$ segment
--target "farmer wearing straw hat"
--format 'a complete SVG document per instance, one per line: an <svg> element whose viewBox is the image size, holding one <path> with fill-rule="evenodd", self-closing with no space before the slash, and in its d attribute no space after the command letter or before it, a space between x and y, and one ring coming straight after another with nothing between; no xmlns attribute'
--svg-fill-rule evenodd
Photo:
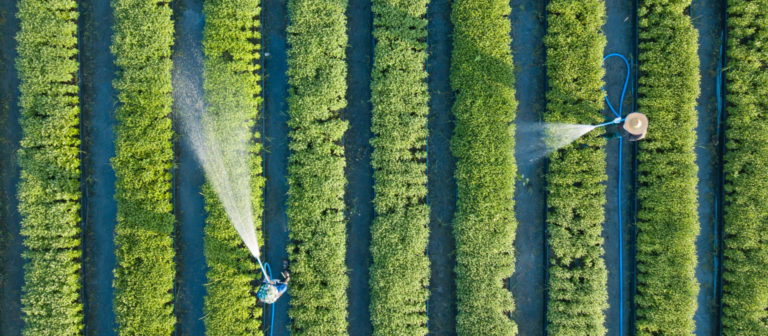
<svg viewBox="0 0 768 336"><path fill-rule="evenodd" d="M625 138L630 141L637 141L642 139L646 136L647 132L648 124L648 119L643 113L634 112L627 115L622 126L620 130L621 134Z"/></svg>

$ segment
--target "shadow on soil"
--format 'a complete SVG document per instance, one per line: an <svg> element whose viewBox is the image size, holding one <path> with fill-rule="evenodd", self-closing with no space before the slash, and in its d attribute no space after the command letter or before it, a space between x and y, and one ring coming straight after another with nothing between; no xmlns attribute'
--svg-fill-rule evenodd
<svg viewBox="0 0 768 336"><path fill-rule="evenodd" d="M109 49L111 42L113 18L109 0L89 0L80 2L81 67L82 71L81 97L83 132L83 149L85 157L82 164L86 183L86 192L83 201L84 216L82 225L84 232L83 251L83 266L85 305L85 335L109 336L115 334L116 323L113 308L113 270L116 263L114 249L114 230L116 223L115 174L109 161L115 154L114 139L115 112L116 101L112 83L115 71L112 54Z"/></svg>
<svg viewBox="0 0 768 336"><path fill-rule="evenodd" d="M23 280L22 238L19 233L20 229L20 216L17 210L16 187L19 181L19 169L16 158L21 136L21 129L18 122L20 115L18 105L18 79L14 64L16 53L15 35L19 27L19 23L16 17L16 1L7 0L0 3L0 64L0 126L2 130L0 137L0 174L0 232L1 236L0 245L2 249L0 260L1 267L0 280L0 335L20 335L23 324L21 317L21 291Z"/></svg>

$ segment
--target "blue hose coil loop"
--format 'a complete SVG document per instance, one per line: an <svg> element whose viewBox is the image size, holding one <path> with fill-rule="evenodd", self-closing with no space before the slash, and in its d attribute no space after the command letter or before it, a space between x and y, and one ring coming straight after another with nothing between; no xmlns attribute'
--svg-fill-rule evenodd
<svg viewBox="0 0 768 336"><path fill-rule="evenodd" d="M620 136L619 141L618 170L617 204L618 212L619 267L619 312L619 324L620 328L619 332L620 336L624 334L623 317L624 302L623 301L623 259L622 206L622 172L623 140ZM616 118L622 118L623 110L623 104L630 77L631 69L630 63L625 56L617 53L612 53L604 57L604 62L613 57L617 57L624 61L627 71L618 106L618 110L613 106L606 91L605 100L607 105ZM613 121L608 123L614 123Z"/></svg>

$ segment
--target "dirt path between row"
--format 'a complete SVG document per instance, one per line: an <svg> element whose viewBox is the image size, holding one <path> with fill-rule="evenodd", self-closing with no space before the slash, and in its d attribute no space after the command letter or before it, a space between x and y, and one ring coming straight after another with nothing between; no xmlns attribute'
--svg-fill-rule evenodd
<svg viewBox="0 0 768 336"><path fill-rule="evenodd" d="M112 85L115 74L113 56L110 51L113 18L109 0L86 0L80 2L80 42L82 83L81 88L81 116L84 159L82 163L86 191L83 200L83 212L82 227L84 231L83 252L83 266L85 305L85 335L106 336L115 335L116 322L113 307L113 271L116 265L114 235L117 207L115 199L115 174L109 161L115 155L114 136L116 97Z"/></svg>
<svg viewBox="0 0 768 336"><path fill-rule="evenodd" d="M0 277L0 335L20 335L23 324L21 317L21 291L23 280L22 238L19 233L20 229L20 216L17 209L16 191L19 180L19 168L16 157L22 132L19 123L20 112L17 105L19 96L17 72L13 65L17 55L15 37L20 23L15 16L16 10L16 1L7 0L0 3L0 126L2 130L0 137L0 170L0 228L2 252L0 256L2 271Z"/></svg>
<svg viewBox="0 0 768 336"><path fill-rule="evenodd" d="M288 188L287 181L288 144L287 109L286 99L288 86L286 72L287 68L286 39L287 10L285 0L264 0L262 14L264 50L264 111L262 115L262 135L264 139L264 172L266 179L264 194L264 225L266 260L273 266L272 273L277 276L282 270L282 261L288 258L286 247L289 240L286 213L286 204ZM274 306L275 313L273 318L269 308L264 311L264 334L277 336L289 335L289 318L287 312L290 301L290 290ZM271 335L269 328L271 319L274 319L274 331Z"/></svg>
<svg viewBox="0 0 768 336"><path fill-rule="evenodd" d="M428 9L428 59L427 64L430 99L428 151L428 201L430 208L430 236L428 246L428 253L431 265L430 295L428 305L428 321L429 333L435 335L454 335L456 315L455 276L455 239L453 233L453 221L456 204L456 182L454 176L456 163L450 149L450 142L454 129L454 117L452 113L453 95L449 79L449 72L451 63L452 41L451 0L431 0Z"/></svg>
<svg viewBox="0 0 768 336"><path fill-rule="evenodd" d="M696 276L700 286L698 298L698 308L694 318L696 325L696 335L704 336L715 335L719 324L719 309L717 299L717 275L715 262L717 250L715 243L717 234L716 195L719 191L719 173L717 166L721 159L717 151L718 136L717 131L718 115L717 92L717 80L720 48L722 35L722 0L694 0L690 10L694 26L699 32L699 48L701 83L701 95L697 102L698 120L696 150L699 183L698 187L700 231L696 245L698 257Z"/></svg>
<svg viewBox="0 0 768 336"><path fill-rule="evenodd" d="M370 242L371 238L370 227L374 218L373 199L373 170L371 166L372 147L369 142L372 136L371 129L372 106L370 102L371 96L371 76L373 55L371 0L350 0L347 9L349 44L347 49L348 73L347 107L343 113L344 119L350 123L344 138L347 184L345 198L348 226L346 263L349 270L350 281L347 293L349 300L348 310L349 331L350 335L370 335L372 331L370 317L369 268L371 264Z"/></svg>
<svg viewBox="0 0 768 336"><path fill-rule="evenodd" d="M622 202L620 208L617 203L618 193L619 143L618 139L610 139L606 145L607 167L606 172L608 177L606 193L605 218L603 232L605 253L604 257L608 275L607 289L609 307L606 311L606 325L609 335L628 334L632 327L632 293L634 265L633 244L635 230L633 220L634 193L632 183L635 175L633 154L634 144L627 141L623 141L622 156ZM635 57L635 10L633 2L622 0L606 0L607 19L603 30L608 40L604 54L617 53L626 56L633 68L623 107L623 115L632 112L635 105L634 78ZM618 109L620 95L627 73L626 65L619 58L611 58L606 63L605 87L613 105ZM605 118L613 118L613 115L606 105L604 112ZM621 214L621 250L619 242L619 210ZM619 271L623 274L622 283L619 282ZM624 262L620 270L620 254Z"/></svg>
<svg viewBox="0 0 768 336"><path fill-rule="evenodd" d="M177 335L201 335L205 333L203 314L207 265L205 260L203 244L205 220L206 216L201 188L205 181L204 171L196 157L191 142L181 125L178 115L195 106L188 105L201 103L203 95L202 33L204 22L202 11L202 0L178 0L173 2L176 34L173 59L174 63L173 84L176 143L175 150L176 160L175 187L175 212L177 220L175 238L177 272L176 283L175 309L177 318Z"/></svg>
<svg viewBox="0 0 768 336"><path fill-rule="evenodd" d="M513 317L518 325L520 335L544 335L545 320L545 291L547 262L545 257L546 245L545 231L546 225L545 180L546 159L542 158L534 161L520 155L525 149L535 147L538 141L532 132L517 132L516 141L516 156L519 178L515 188L515 210L518 222L518 227L515 240L516 259L515 272L510 280L516 310ZM546 32L546 2L537 0L513 0L512 5L512 47L516 78L516 97L518 101L516 124L534 123L540 121L546 108L546 100L545 96L547 85L545 61L547 54L542 41Z"/></svg>

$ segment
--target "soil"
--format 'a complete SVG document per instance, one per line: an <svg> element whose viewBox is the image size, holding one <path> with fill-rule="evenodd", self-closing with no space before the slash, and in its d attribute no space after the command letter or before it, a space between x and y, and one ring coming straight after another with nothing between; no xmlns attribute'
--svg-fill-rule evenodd
<svg viewBox="0 0 768 336"><path fill-rule="evenodd" d="M720 188L718 163L720 159L717 149L718 143L717 125L718 121L717 80L721 41L723 29L721 0L694 0L690 10L695 28L699 31L699 48L701 83L701 93L697 108L699 115L697 131L696 152L699 179L698 188L700 231L696 245L698 256L698 264L696 270L696 276L700 286L698 298L698 308L694 318L696 325L696 335L716 335L719 318L717 296L718 286L717 260L717 250L718 220L716 211L722 205L716 197Z"/></svg>
<svg viewBox="0 0 768 336"><path fill-rule="evenodd" d="M0 277L0 335L20 335L23 324L21 317L21 292L23 281L23 259L21 255L24 250L20 233L20 216L17 210L18 202L16 198L16 192L19 179L19 169L16 157L21 136L21 129L19 123L20 112L17 105L19 95L17 74L14 64L16 53L15 35L19 28L19 21L15 16L16 10L16 1L1 1L0 6L0 63L0 126L2 130L0 134L0 167L0 244L0 262L2 269Z"/></svg>
<svg viewBox="0 0 768 336"><path fill-rule="evenodd" d="M428 304L428 332L433 335L455 335L456 300L455 291L455 240L453 234L453 221L456 203L455 159L450 150L450 141L454 128L454 117L452 112L453 94L449 80L452 46L451 0L431 0L428 9L428 59L427 63L428 85L430 96L428 149L428 194L427 198L430 208L430 236L427 248L431 266L430 294Z"/></svg>
<svg viewBox="0 0 768 336"><path fill-rule="evenodd" d="M286 2L282 0L264 0L262 14L264 53L264 105L262 131L264 139L264 172L266 179L264 194L264 213L263 217L265 240L265 258L272 266L273 275L282 272L282 261L288 259L287 244L289 240L286 213L286 204L288 188L287 181L288 137L287 116L287 74L286 35L287 15ZM274 321L274 336L288 335L290 319L287 313L290 301L290 290L274 306L274 318L270 309L264 311L264 323L265 335L270 333L269 327L272 317Z"/></svg>
<svg viewBox="0 0 768 336"><path fill-rule="evenodd" d="M80 55L82 79L81 90L81 116L83 144L82 148L84 156L82 164L85 184L85 194L82 200L83 212L82 228L84 232L83 249L83 288L85 299L85 335L103 336L115 335L116 324L113 306L113 271L116 264L114 238L114 229L116 224L115 175L109 160L115 155L114 136L116 97L112 85L115 74L112 54L109 49L111 42L113 18L109 0L89 0L80 2L80 31L81 36Z"/></svg>
<svg viewBox="0 0 768 336"><path fill-rule="evenodd" d="M204 171L194 154L191 142L186 139L186 135L182 130L177 117L174 122L176 137L175 153L176 157L174 208L177 220L175 238L177 273L175 289L175 311L177 318L177 335L203 335L205 331L203 315L207 266L203 246L205 219L204 199L201 193L201 188L205 181ZM202 11L202 0L178 0L173 2L176 34L173 57L174 65L173 79L175 84L181 77L190 82L184 85L174 85L174 91L183 89L194 90L197 97L203 97L202 76L202 33L204 22ZM182 101L174 99L174 114L179 115ZM180 92L174 92L174 97L180 96Z"/></svg>
<svg viewBox="0 0 768 336"><path fill-rule="evenodd" d="M607 183L604 227L603 231L606 267L608 271L608 283L609 307L606 311L606 325L609 335L626 335L632 328L631 324L633 316L632 301L634 262L633 246L634 236L633 210L634 200L633 182L635 174L634 163L634 143L624 141L622 151L622 183L621 206L617 207L618 191L619 139L612 139L606 145L607 163ZM634 70L636 66L635 17L634 3L623 0L606 0L607 19L603 30L608 40L604 54L618 53L627 57L633 69L623 106L623 116L633 111L635 104L635 83ZM618 111L619 99L627 73L626 65L620 59L613 57L606 62L605 87L614 106ZM619 239L619 210L622 218L621 249ZM615 118L606 105L604 115L608 118ZM623 269L619 268L619 255L622 255ZM622 283L619 282L619 271L623 274Z"/></svg>
<svg viewBox="0 0 768 336"><path fill-rule="evenodd" d="M544 335L545 322L545 290L547 262L545 233L546 223L545 177L546 159L532 160L517 155L518 173L519 177L515 187L515 209L518 225L515 241L516 260L514 273L510 280L510 286L515 302L515 311L512 318L518 323L519 335ZM546 108L546 100L545 96L547 85L545 61L546 55L543 40L546 30L546 2L535 0L513 0L511 17L512 25L512 48L516 77L515 87L518 104L516 123L530 123L540 121ZM533 148L539 141L532 132L518 132L516 139L516 153L522 153L524 148Z"/></svg>
<svg viewBox="0 0 768 336"><path fill-rule="evenodd" d="M348 75L347 108L343 111L344 117L349 123L349 128L344 137L347 183L345 197L348 227L346 264L349 270L350 284L347 292L349 303L348 310L349 331L350 335L369 335L373 332L370 320L369 267L371 263L370 244L370 227L374 217L373 200L373 172L370 160L372 148L369 142L372 136L371 127L372 107L370 101L371 96L370 89L373 52L371 1L363 0L350 0L347 9L349 44L347 49Z"/></svg>

